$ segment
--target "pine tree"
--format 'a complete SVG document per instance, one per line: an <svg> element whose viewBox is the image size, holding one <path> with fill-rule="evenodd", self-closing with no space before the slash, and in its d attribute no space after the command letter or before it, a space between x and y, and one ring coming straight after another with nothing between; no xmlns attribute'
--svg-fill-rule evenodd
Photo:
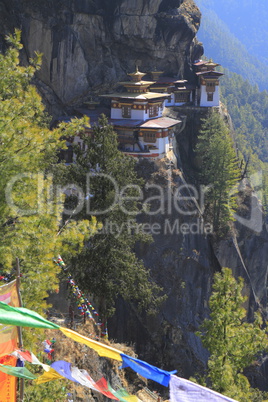
<svg viewBox="0 0 268 402"><path fill-rule="evenodd" d="M232 220L232 215L235 205L235 189L239 176L235 151L233 147L233 143L226 126L220 114L216 111L212 111L203 122L196 148L197 157L201 161L201 165L199 177L202 184L210 187L206 193L205 206L205 216L213 225L215 233L222 234L228 229L228 222Z"/></svg>
<svg viewBox="0 0 268 402"><path fill-rule="evenodd" d="M89 236L89 229L96 230L96 219L91 222L82 221L78 224L72 221L62 229L60 236L58 235L61 225L62 204L61 195L57 193L53 185L53 178L50 172L51 166L56 165L58 149L64 145L62 139L63 135L73 135L78 131L83 130L85 120L76 120L69 124L61 124L59 128L50 130L42 101L31 81L40 64L40 55L26 67L20 65L19 57L20 43L20 32L16 31L14 35L7 38L9 45L7 52L0 55L0 208L0 242L1 272L10 272L14 271L16 257L20 259L22 278L21 284L23 302L26 307L41 313L46 306L45 300L49 290L55 290L58 286L58 269L52 261L60 252L66 259L71 253L77 253L83 246L85 238Z"/></svg>
<svg viewBox="0 0 268 402"><path fill-rule="evenodd" d="M205 320L202 324L198 333L201 338L204 345L210 353L208 364L208 379L213 389L228 396L243 402L251 401L255 391L250 389L250 385L247 379L243 374L243 370L253 363L254 359L263 352L267 351L268 347L266 332L262 327L263 323L260 314L256 314L254 322L250 323L246 321L247 313L243 306L247 300L247 296L242 296L242 291L244 284L242 277L237 280L232 276L232 271L227 268L223 268L221 273L216 273L214 277L213 291L209 301L210 313L210 318Z"/></svg>
<svg viewBox="0 0 268 402"><path fill-rule="evenodd" d="M108 123L104 114L100 119L98 125L94 127L92 136L83 136L86 151L76 148L76 163L67 167L66 178L66 183L71 182L76 184L86 192L90 190L87 196L90 206L88 213L97 214L98 221L103 225L101 232L92 237L80 255L73 259L73 273L77 281L82 288L91 292L98 300L100 313L105 316L111 314L114 310L115 299L120 295L126 300L133 300L138 301L140 306L154 309L156 304L162 300L159 296L159 287L150 280L150 276L143 264L135 255L135 243L150 241L149 237L141 232L135 220L139 210L138 198L143 181L137 177L135 170L135 160L119 151L118 146L117 135ZM78 215L78 219L88 217L85 209ZM90 175L90 189L86 189L87 175ZM120 199L116 198L121 191ZM98 214L101 211L107 212Z"/></svg>

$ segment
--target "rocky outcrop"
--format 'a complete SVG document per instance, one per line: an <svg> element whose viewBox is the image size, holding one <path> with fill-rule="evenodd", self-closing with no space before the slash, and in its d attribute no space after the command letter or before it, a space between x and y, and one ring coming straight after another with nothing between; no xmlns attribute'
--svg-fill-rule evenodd
<svg viewBox="0 0 268 402"><path fill-rule="evenodd" d="M43 56L42 68L37 75L37 86L41 88L44 97L49 105L60 105L64 107L80 103L84 100L110 89L138 64L144 72L156 68L181 78L191 78L191 62L202 54L203 50L201 45L197 43L195 36L200 24L200 12L192 0L86 0L50 1L43 2L39 0L4 0L1 7L3 12L0 17L1 34L7 34L15 27L21 28L26 60L32 57L35 51L41 52ZM49 111L55 112L53 106Z"/></svg>
<svg viewBox="0 0 268 402"><path fill-rule="evenodd" d="M248 296L248 318L252 319L254 313L258 307L266 320L267 294L268 235L261 204L249 183L243 182L240 191L241 203L234 229L225 239L218 239L205 230L201 219L202 201L201 189L197 186L197 204L188 199L193 193L197 168L193 150L201 119L205 117L206 110L192 107L182 107L177 110L187 117L185 129L177 135L177 146L179 169L170 162L163 162L156 164L145 161L139 164L139 174L150 184L160 186L163 190L164 207L152 216L142 216L140 220L161 229L153 234L154 242L146 247L140 247L137 252L151 272L152 277L162 288L167 297L157 316L141 316L133 305L127 305L119 301L116 315L111 321L110 336L120 341L127 340L136 346L137 352L148 361L168 370L177 369L179 376L188 377L204 370L208 355L195 333L205 317L209 315L208 305L214 273L225 267L231 268L235 277L242 276L245 283L244 294ZM146 199L159 194L156 190L145 193ZM267 380L258 378L258 385L264 389ZM159 199L152 206L156 212L159 206ZM176 118L176 109L172 115ZM189 187L185 186L188 181Z"/></svg>

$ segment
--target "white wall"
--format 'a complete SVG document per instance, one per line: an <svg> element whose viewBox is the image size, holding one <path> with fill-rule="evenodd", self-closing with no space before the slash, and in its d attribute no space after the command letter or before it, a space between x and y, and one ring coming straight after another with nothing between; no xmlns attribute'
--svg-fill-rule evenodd
<svg viewBox="0 0 268 402"><path fill-rule="evenodd" d="M111 108L111 118L114 119L123 119L140 120L145 121L145 120L149 119L149 110L146 114L146 110L131 109L131 116L130 118L126 118L122 117L122 109L120 108Z"/></svg>
<svg viewBox="0 0 268 402"><path fill-rule="evenodd" d="M130 118L126 118L122 117L122 109L120 108L111 108L111 119L123 119L140 120L145 121L149 119L156 119L154 118L162 117L163 109L160 109L159 107L158 113L157 115L153 117L149 117L149 107L147 112L146 114L146 110L131 109L131 116Z"/></svg>
<svg viewBox="0 0 268 402"><path fill-rule="evenodd" d="M140 120L144 121L148 119L148 112L146 115L146 110L132 109L131 112L131 119L134 120Z"/></svg>
<svg viewBox="0 0 268 402"><path fill-rule="evenodd" d="M122 119L122 113L121 109L117 108L111 108L111 118L114 119Z"/></svg>
<svg viewBox="0 0 268 402"><path fill-rule="evenodd" d="M171 95L171 100L169 103L167 98L165 101L165 105L166 107L170 106L174 106L175 97L174 93L169 94Z"/></svg>
<svg viewBox="0 0 268 402"><path fill-rule="evenodd" d="M219 106L220 102L219 86L217 84L215 87L215 91L213 94L213 101L208 101L207 98L206 86L205 85L201 85L201 91L200 106L203 107L210 107Z"/></svg>

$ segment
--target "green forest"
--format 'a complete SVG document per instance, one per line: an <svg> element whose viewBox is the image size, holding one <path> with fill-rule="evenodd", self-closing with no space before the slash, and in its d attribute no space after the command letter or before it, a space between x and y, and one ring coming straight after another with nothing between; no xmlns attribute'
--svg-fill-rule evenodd
<svg viewBox="0 0 268 402"><path fill-rule="evenodd" d="M238 3L234 1L218 1L220 2L198 0L197 2L202 13L201 24L197 37L204 45L206 56L215 60L229 70L238 74L253 85L257 84L261 90L268 89L268 61L265 57L267 44L265 40L267 36L265 22L266 22L267 6L261 1L254 7L248 2L243 2L243 7Z"/></svg>
<svg viewBox="0 0 268 402"><path fill-rule="evenodd" d="M267 43L267 23L266 23L268 15L267 0L261 0L254 1L250 0L244 0L243 3L233 0L195 0L202 12L202 24L204 19L207 19L207 11L209 10L214 12L215 14L229 30L231 34L235 36L245 47L249 54L253 56L268 66L268 61L266 49ZM210 23L214 23L212 19Z"/></svg>
<svg viewBox="0 0 268 402"><path fill-rule="evenodd" d="M267 195L268 191L267 187L268 183L268 117L268 92L259 90L257 85L252 85L238 74L232 73L225 69L223 71L225 74L221 81L221 91L222 101L225 105L231 117L233 126L233 136L235 143L237 153L244 165L245 174L248 176L258 171L262 171L263 175L263 197L262 202L267 212Z"/></svg>

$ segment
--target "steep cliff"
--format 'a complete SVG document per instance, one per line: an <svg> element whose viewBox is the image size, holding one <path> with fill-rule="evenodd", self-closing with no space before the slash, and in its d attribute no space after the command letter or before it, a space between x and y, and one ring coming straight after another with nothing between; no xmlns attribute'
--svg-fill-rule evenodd
<svg viewBox="0 0 268 402"><path fill-rule="evenodd" d="M200 12L192 0L70 0L66 1L12 0L3 0L1 6L2 12L0 16L0 35L10 33L14 27L22 28L22 38L25 49L25 61L34 55L35 51L41 52L43 56L42 67L37 76L37 84L52 113L57 112L56 106L64 107L77 104L108 89L134 69L137 62L144 72L156 68L183 78L191 78L191 62L203 53L202 46L196 42L195 36L200 24Z"/></svg>
<svg viewBox="0 0 268 402"><path fill-rule="evenodd" d="M162 286L167 298L158 315L154 317L140 315L133 305L126 305L119 300L116 316L111 320L110 336L120 341L127 340L135 345L139 355L156 364L167 369L177 368L179 376L188 377L199 371L204 370L208 355L195 333L203 320L209 313L208 303L214 273L225 267L231 268L235 277L242 276L245 282L244 292L248 297L248 316L250 320L258 307L266 318L267 296L267 280L268 234L261 205L249 182L243 181L241 188L241 202L233 232L223 239L217 239L202 222L202 189L195 186L196 165L193 150L200 127L200 121L206 113L205 109L189 107L179 107L176 112L187 116L185 128L177 137L176 149L179 169L172 163L164 160L156 165L146 161L139 164L139 172L145 179L149 185L158 185L145 192L145 199L158 196L159 187L162 187L164 202L161 211L158 197L151 206L156 213L140 217L140 223L149 222L151 228L159 228L153 234L154 242L148 246L138 248L137 252L151 272L153 279ZM255 381L262 389L267 389L264 370ZM196 203L189 199L197 189ZM257 184L261 185L261 175ZM172 113L176 115L175 109Z"/></svg>

